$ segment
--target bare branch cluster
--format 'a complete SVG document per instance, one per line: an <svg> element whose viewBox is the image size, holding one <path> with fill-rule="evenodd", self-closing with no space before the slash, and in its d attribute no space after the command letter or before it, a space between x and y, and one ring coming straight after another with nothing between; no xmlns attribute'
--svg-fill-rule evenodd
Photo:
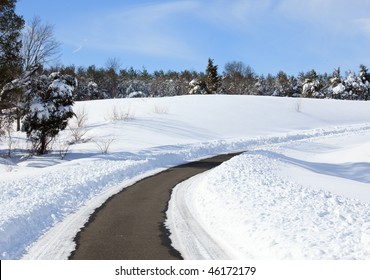
<svg viewBox="0 0 370 280"><path fill-rule="evenodd" d="M42 23L40 17L35 17L30 24L25 27L22 39L22 48L21 52L23 60L23 65L25 69L30 69L28 68L35 64L40 64L42 65L47 64L59 58L60 48L61 43L57 41L54 35L54 27L51 25Z"/></svg>

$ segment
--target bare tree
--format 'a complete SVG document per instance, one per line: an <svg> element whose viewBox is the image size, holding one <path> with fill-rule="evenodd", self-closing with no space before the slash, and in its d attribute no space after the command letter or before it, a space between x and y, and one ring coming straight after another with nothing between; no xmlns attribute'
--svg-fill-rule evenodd
<svg viewBox="0 0 370 280"><path fill-rule="evenodd" d="M49 63L58 59L60 55L60 42L57 41L54 35L54 27L51 25L42 23L40 17L34 17L30 24L25 27L22 40L22 56L24 64L24 67L27 71L31 65L38 64L43 65Z"/></svg>
<svg viewBox="0 0 370 280"><path fill-rule="evenodd" d="M224 86L227 93L238 94L254 94L254 88L253 88L257 81L256 75L251 67L239 61L227 62L224 68Z"/></svg>
<svg viewBox="0 0 370 280"><path fill-rule="evenodd" d="M119 70L122 65L122 64L119 58L115 57L110 57L112 58L108 58L106 62L106 67L107 69L111 69L115 72L118 73Z"/></svg>
<svg viewBox="0 0 370 280"><path fill-rule="evenodd" d="M114 138L109 138L107 139L102 139L95 141L95 143L103 155L104 154L108 154L109 149L111 145L115 140Z"/></svg>

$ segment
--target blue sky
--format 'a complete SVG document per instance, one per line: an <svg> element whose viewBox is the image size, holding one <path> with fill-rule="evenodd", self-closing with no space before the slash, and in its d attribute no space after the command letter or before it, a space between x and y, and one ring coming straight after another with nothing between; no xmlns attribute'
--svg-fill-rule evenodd
<svg viewBox="0 0 370 280"><path fill-rule="evenodd" d="M145 68L150 72L157 70L191 70L204 71L209 57L213 58L221 72L226 62L241 61L252 67L257 74L276 74L280 69L292 75L315 68L320 73L326 72L330 73L338 66L344 71L350 69L357 71L359 64L364 64L370 68L370 0L197 0L180 0L176 1L156 0L62 0L17 0L17 12L28 22L35 16L39 16L43 22L54 25L55 36L62 44L62 55L59 62L65 65L90 66L104 67L108 58L118 58L122 64L121 68L133 67L137 69Z"/></svg>

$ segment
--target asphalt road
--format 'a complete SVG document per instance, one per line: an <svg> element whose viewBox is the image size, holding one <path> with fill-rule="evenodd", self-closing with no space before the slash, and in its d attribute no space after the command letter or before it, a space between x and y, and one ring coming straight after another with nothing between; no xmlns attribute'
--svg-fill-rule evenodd
<svg viewBox="0 0 370 280"><path fill-rule="evenodd" d="M170 246L170 241L167 231L163 225L172 188L181 182L195 175L215 167L237 154L228 154L190 163L172 168L142 180L127 188L107 200L101 207L97 209L83 229L79 232L75 238L77 246L75 251L71 254L70 259L93 260L163 260L182 259L180 254Z"/></svg>

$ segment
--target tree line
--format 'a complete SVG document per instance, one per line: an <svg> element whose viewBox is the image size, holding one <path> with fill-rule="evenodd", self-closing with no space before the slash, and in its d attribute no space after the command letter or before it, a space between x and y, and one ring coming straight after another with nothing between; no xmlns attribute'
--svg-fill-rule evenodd
<svg viewBox="0 0 370 280"><path fill-rule="evenodd" d="M161 70L150 73L145 69L139 70L131 68L121 69L116 66L119 60L115 58L107 61L106 67L97 68L94 64L88 67L64 66L47 68L46 72L59 72L68 74L76 77L79 83L74 92L74 96L77 101L112 98L157 97L193 94L219 94L252 95L291 97L324 98L329 98L347 100L368 100L370 92L370 74L366 66L360 65L357 73L351 70L341 73L340 68L334 69L333 73L318 74L315 70L300 73L296 76L281 71L274 75L258 75L251 67L240 61L227 62L221 75L211 57L204 71L185 70L181 71L166 71Z"/></svg>
<svg viewBox="0 0 370 280"><path fill-rule="evenodd" d="M357 73L350 71L344 73L338 68L331 73L318 74L314 69L306 73L302 72L297 75L289 75L282 71L276 74L260 75L256 74L251 67L240 61L233 61L226 63L221 73L213 59L209 58L204 71L185 70L181 71L168 71L158 70L150 73L145 69L123 68L119 58L111 58L107 60L105 67L97 67L93 64L87 67L52 65L60 54L60 44L54 37L53 26L44 23L36 16L26 27L23 18L15 13L16 0L0 0L0 133L16 124L17 130L23 129L33 144L37 154L44 154L47 150L47 146L60 130L65 129L69 119L73 117L72 104L76 101L117 98L152 97L173 96L191 94L228 94L343 99L358 100L368 100L370 92L370 75L366 66L360 65Z"/></svg>

